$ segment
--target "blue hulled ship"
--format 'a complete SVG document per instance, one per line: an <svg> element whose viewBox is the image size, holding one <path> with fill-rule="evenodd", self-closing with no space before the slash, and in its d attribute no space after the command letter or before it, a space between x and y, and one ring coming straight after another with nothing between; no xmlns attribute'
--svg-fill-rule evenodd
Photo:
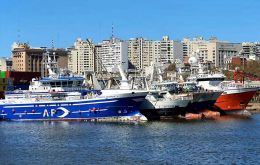
<svg viewBox="0 0 260 165"><path fill-rule="evenodd" d="M97 121L102 120L129 120L133 121L146 120L144 116L140 114L138 108L140 104L145 98L147 94L146 91L122 89L123 90L90 90L85 83L85 78L81 76L77 76L66 73L66 74L60 72L57 67L57 63L51 60L48 54L47 55L46 66L49 72L49 76L38 79L33 79L28 91L22 90L13 91L5 93L5 99L0 101L0 120L16 120L20 121L33 120L93 120Z"/></svg>

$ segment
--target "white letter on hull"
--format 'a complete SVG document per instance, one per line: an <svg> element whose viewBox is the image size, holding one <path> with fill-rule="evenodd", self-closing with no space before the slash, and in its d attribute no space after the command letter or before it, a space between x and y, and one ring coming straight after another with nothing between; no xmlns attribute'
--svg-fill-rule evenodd
<svg viewBox="0 0 260 165"><path fill-rule="evenodd" d="M49 114L47 109L45 109L43 113L43 117L49 117Z"/></svg>
<svg viewBox="0 0 260 165"><path fill-rule="evenodd" d="M53 117L56 112L56 110L55 109L51 109L51 116Z"/></svg>

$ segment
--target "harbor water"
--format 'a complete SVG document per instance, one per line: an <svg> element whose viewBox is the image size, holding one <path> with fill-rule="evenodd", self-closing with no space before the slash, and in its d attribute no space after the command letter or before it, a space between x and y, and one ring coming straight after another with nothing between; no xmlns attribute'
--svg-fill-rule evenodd
<svg viewBox="0 0 260 165"><path fill-rule="evenodd" d="M251 119L231 118L223 118L219 120L185 121L165 121L138 123L124 123L70 122L0 122L0 165L11 164L260 164L260 114L254 114Z"/></svg>

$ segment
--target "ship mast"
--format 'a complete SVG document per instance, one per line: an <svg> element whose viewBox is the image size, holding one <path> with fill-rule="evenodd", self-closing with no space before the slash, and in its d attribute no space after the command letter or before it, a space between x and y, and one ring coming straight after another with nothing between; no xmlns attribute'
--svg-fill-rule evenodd
<svg viewBox="0 0 260 165"><path fill-rule="evenodd" d="M49 77L56 78L59 74L58 67L55 56L55 52L53 52L53 57L54 55L53 59L54 59L52 62L49 51L47 50L46 50L43 55L43 58L44 64L49 73Z"/></svg>

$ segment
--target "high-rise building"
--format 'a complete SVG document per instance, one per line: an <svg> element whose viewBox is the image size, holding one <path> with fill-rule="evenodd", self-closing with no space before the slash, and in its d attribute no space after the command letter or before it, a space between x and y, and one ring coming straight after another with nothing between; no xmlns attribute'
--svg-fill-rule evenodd
<svg viewBox="0 0 260 165"><path fill-rule="evenodd" d="M231 43L223 41L220 41L215 38L210 38L209 40L205 40L201 37L191 40L186 38L182 41L183 45L183 54L184 58L190 57L193 53L197 52L199 55L198 59L199 57L200 62L205 63L211 63L216 67L222 68L225 67L225 59L238 55L242 48L242 45L239 43Z"/></svg>
<svg viewBox="0 0 260 165"><path fill-rule="evenodd" d="M172 40L167 36L163 36L162 40L161 41L157 41L153 42L156 44L154 45L155 51L155 60L164 64L173 63L174 63L176 59L183 61L183 48L181 42Z"/></svg>
<svg viewBox="0 0 260 165"><path fill-rule="evenodd" d="M150 66L152 62L157 62L162 64L166 64L173 63L178 59L178 60L183 61L182 43L178 41L170 40L168 36L163 36L163 38L161 41L157 41L149 40L141 38L133 38L129 39L128 44L129 42L128 49L128 54L130 62L134 65L135 65L138 70L145 70L146 67Z"/></svg>
<svg viewBox="0 0 260 165"><path fill-rule="evenodd" d="M102 55L101 57L102 51L102 45L95 45L95 51L94 49L95 59L95 66L94 70L98 72L101 72L102 71L102 67L105 72L105 67L102 66L102 58L101 60Z"/></svg>
<svg viewBox="0 0 260 165"><path fill-rule="evenodd" d="M69 48L69 53L68 68L74 73L82 73L86 71L94 71L95 69L95 61L94 54L95 46L92 40L88 39L85 41L79 38L78 38L74 44L75 45L71 48Z"/></svg>
<svg viewBox="0 0 260 165"><path fill-rule="evenodd" d="M44 65L43 55L46 50L49 51L50 56L53 60L54 56L60 68L67 68L68 66L68 56L67 50L63 49L55 48L48 49L40 47L38 48L32 47L31 48L29 44L23 43L14 43L12 46L12 54L13 64L12 68L14 71L35 72L41 72L46 75L46 69Z"/></svg>
<svg viewBox="0 0 260 165"><path fill-rule="evenodd" d="M145 67L150 66L150 62L153 61L153 48L152 50L153 41L144 39L145 38L132 38L128 40L128 56L129 60L135 67L138 71L145 69Z"/></svg>
<svg viewBox="0 0 260 165"><path fill-rule="evenodd" d="M97 45L95 50L96 54L96 58L97 60L96 64L98 64L98 66L96 68L100 69L97 71L101 71L114 72L112 73L118 72L118 66L122 65L121 66L123 70L127 70L128 68L128 42L120 40L116 38L113 37L109 40L105 40Z"/></svg>

